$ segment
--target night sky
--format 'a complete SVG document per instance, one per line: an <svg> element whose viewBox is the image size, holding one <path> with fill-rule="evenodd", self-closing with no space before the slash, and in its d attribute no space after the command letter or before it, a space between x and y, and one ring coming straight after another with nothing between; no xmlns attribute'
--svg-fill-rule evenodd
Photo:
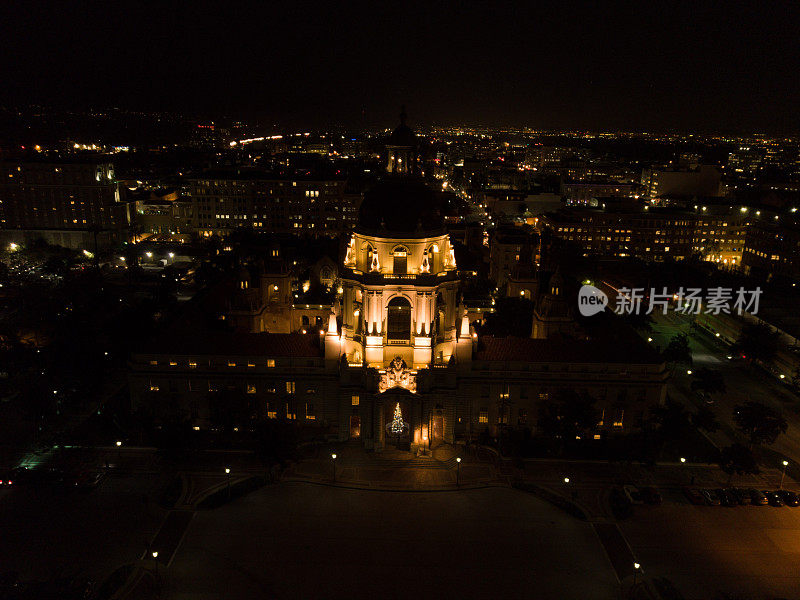
<svg viewBox="0 0 800 600"><path fill-rule="evenodd" d="M118 106L129 108L177 110L200 114L254 117L278 123L317 126L394 124L401 103L406 103L412 124L524 125L545 128L665 129L789 132L800 131L800 5L796 2L641 2L610 9L602 3L537 2L505 3L378 2L361 4L338 2L176 3L168 7L123 2L61 3L27 1L5 4L0 29L0 99L4 104L41 103L77 108Z"/></svg>

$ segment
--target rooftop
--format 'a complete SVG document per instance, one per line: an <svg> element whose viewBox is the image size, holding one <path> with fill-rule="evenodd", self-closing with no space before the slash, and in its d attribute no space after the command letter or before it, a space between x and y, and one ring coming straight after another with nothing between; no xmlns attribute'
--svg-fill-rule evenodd
<svg viewBox="0 0 800 600"><path fill-rule="evenodd" d="M196 334L164 335L149 342L136 353L141 354L164 354L188 356L210 355L229 356L305 357L313 358L322 356L318 336L309 334L244 333L224 332L202 332Z"/></svg>
<svg viewBox="0 0 800 600"><path fill-rule="evenodd" d="M553 362L576 363L608 363L657 365L664 362L654 350L636 345L621 344L615 341L611 342L578 340L556 337L545 339L538 339L513 337L497 338L490 336L485 336L480 339L481 347L474 358L478 361L499 362L531 362L544 363Z"/></svg>

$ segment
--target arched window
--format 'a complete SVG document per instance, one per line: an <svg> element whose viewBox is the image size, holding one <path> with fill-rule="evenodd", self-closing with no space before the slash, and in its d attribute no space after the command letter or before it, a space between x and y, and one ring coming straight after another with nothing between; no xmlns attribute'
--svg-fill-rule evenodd
<svg viewBox="0 0 800 600"><path fill-rule="evenodd" d="M320 274L320 281L323 286L330 288L333 283L333 275L332 270L326 266L321 269Z"/></svg>
<svg viewBox="0 0 800 600"><path fill-rule="evenodd" d="M408 250L402 246L398 246L393 251L393 274L407 274L407 264Z"/></svg>
<svg viewBox="0 0 800 600"><path fill-rule="evenodd" d="M401 296L398 296L389 301L387 312L387 339L391 341L409 341L411 330L411 304L407 299Z"/></svg>

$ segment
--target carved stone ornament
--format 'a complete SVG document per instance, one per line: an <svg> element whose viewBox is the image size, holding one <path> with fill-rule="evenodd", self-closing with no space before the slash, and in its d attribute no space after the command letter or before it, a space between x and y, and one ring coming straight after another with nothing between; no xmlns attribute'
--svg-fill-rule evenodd
<svg viewBox="0 0 800 600"><path fill-rule="evenodd" d="M401 387L413 393L416 393L416 372L408 369L406 362L400 356L396 356L389 365L386 370L380 373L379 388L379 392L382 393L394 387Z"/></svg>

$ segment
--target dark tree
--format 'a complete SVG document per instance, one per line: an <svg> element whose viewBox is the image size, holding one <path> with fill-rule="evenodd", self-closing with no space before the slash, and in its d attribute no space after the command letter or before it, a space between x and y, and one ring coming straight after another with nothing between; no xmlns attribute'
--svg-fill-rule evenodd
<svg viewBox="0 0 800 600"><path fill-rule="evenodd" d="M656 431L662 442L672 441L685 438L689 436L692 430L689 413L685 406L669 398L664 405L656 407L652 411L654 419L658 426Z"/></svg>
<svg viewBox="0 0 800 600"><path fill-rule="evenodd" d="M641 312L634 312L632 313L626 313L620 316L623 322L637 330L648 332L652 332L652 325L653 321L651 315Z"/></svg>
<svg viewBox="0 0 800 600"><path fill-rule="evenodd" d="M729 486L733 475L756 474L760 472L752 451L742 444L736 443L723 449L721 453L719 463L722 470L729 475L728 484Z"/></svg>
<svg viewBox="0 0 800 600"><path fill-rule="evenodd" d="M688 336L682 333L678 333L671 339L662 354L663 359L667 362L675 364L685 364L690 367L693 362Z"/></svg>
<svg viewBox="0 0 800 600"><path fill-rule="evenodd" d="M733 349L741 354L748 362L769 360L774 357L778 349L778 343L779 335L777 331L773 331L769 326L763 323L756 324L748 324L743 327L740 335Z"/></svg>
<svg viewBox="0 0 800 600"><path fill-rule="evenodd" d="M718 430L720 426L720 424L712 410L708 407L705 406L700 408L697 412L692 415L691 420L692 424L697 428L712 433Z"/></svg>
<svg viewBox="0 0 800 600"><path fill-rule="evenodd" d="M742 405L737 405L734 410L734 420L738 429L748 437L751 445L773 444L778 436L787 431L788 426L786 421L780 412L762 403L750 401Z"/></svg>
<svg viewBox="0 0 800 600"><path fill-rule="evenodd" d="M595 399L587 393L579 393L570 389L564 389L558 391L554 400L549 402L542 406L539 412L538 426L544 434L559 441L559 450L563 451L564 442L575 440L578 435L582 437L596 428L599 421L599 412L595 406Z"/></svg>
<svg viewBox="0 0 800 600"><path fill-rule="evenodd" d="M694 391L698 390L703 391L709 394L718 393L724 393L727 389L721 372L706 368L701 368L696 372L691 384L691 389Z"/></svg>
<svg viewBox="0 0 800 600"><path fill-rule="evenodd" d="M298 442L297 429L293 423L283 420L267 419L258 423L256 429L257 453L262 459L271 464L280 463L296 458Z"/></svg>
<svg viewBox="0 0 800 600"><path fill-rule="evenodd" d="M245 393L237 389L224 389L209 394L209 402L211 409L210 413L212 422L217 426L222 428L226 433L230 433L234 427L239 426L246 422L250 416L250 408L248 399Z"/></svg>

